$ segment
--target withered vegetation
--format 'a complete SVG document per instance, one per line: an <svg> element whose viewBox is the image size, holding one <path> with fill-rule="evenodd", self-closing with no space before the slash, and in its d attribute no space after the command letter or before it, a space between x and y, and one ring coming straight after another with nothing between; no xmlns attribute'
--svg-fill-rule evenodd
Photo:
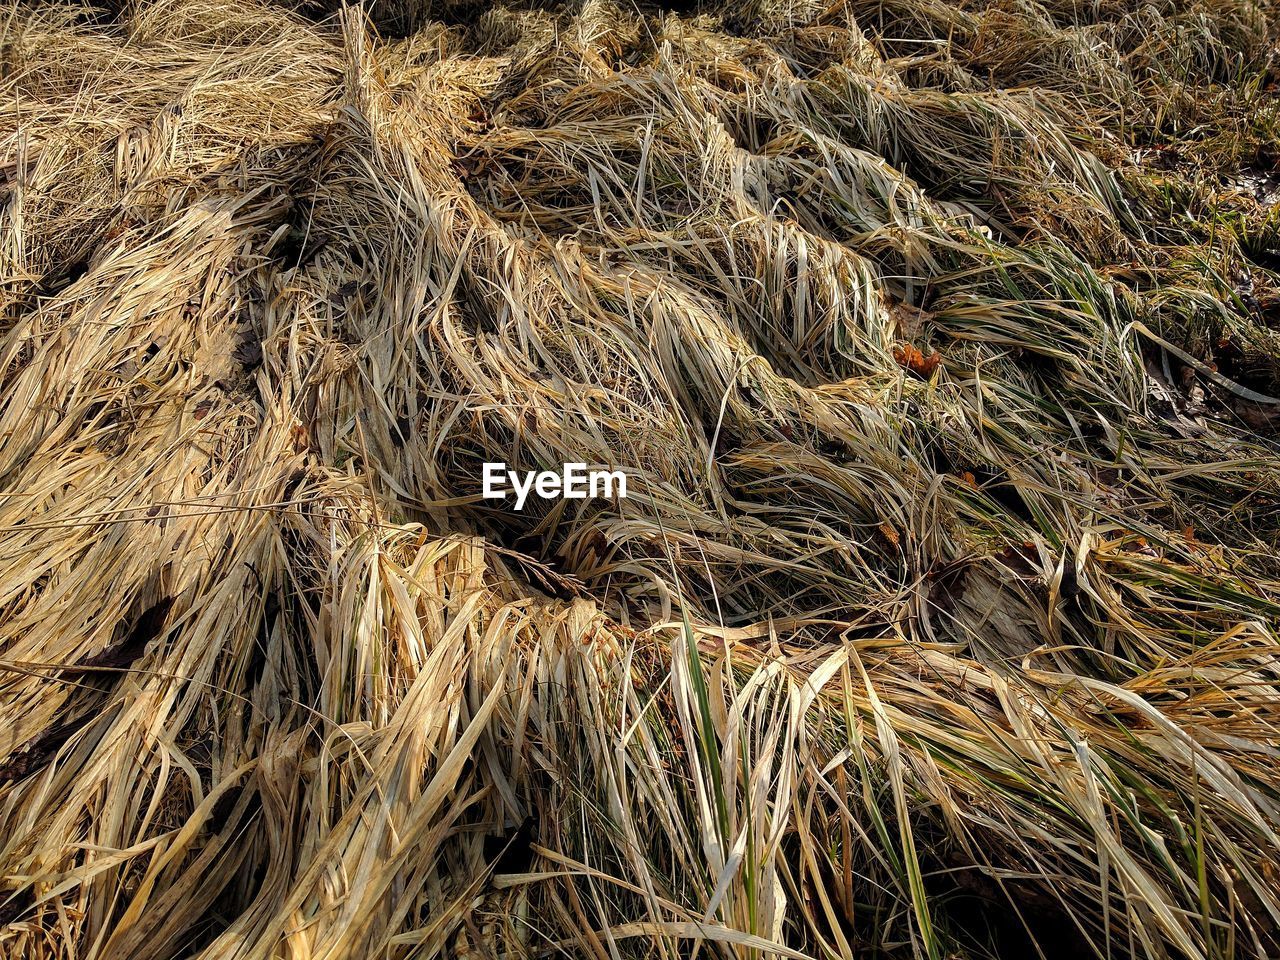
<svg viewBox="0 0 1280 960"><path fill-rule="evenodd" d="M1279 9L1272 0L752 0L678 9L578 0L560 6L379 3L370 10L238 0L128 0L98 7L9 1L0 31L0 954L13 960L446 958L1269 957L1280 951L1280 404ZM629 499L501 504L479 498L483 462L550 470L569 460L629 473Z"/></svg>

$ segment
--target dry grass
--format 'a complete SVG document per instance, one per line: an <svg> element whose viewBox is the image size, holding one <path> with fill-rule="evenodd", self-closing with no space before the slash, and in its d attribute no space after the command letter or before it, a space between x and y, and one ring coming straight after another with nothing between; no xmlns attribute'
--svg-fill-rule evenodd
<svg viewBox="0 0 1280 960"><path fill-rule="evenodd" d="M375 5L383 38L363 13L230 0L126 0L108 9L21 3L1 11L0 68L0 954L15 960L625 957L1265 957L1280 953L1280 293L1280 212L1266 192L1280 151L1276 6L1269 0L1120 3L760 0L680 13L587 0L560 8ZM478 497L483 461L534 469L577 460L630 472L630 499L532 502L520 515Z"/></svg>

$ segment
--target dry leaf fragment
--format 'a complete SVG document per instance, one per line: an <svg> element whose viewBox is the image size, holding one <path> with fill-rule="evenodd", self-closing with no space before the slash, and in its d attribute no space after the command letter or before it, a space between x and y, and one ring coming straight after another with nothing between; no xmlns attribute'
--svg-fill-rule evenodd
<svg viewBox="0 0 1280 960"><path fill-rule="evenodd" d="M941 362L941 355L936 350L927 356L923 355L920 350L908 342L900 347L895 347L892 354L899 365L923 379L929 379Z"/></svg>

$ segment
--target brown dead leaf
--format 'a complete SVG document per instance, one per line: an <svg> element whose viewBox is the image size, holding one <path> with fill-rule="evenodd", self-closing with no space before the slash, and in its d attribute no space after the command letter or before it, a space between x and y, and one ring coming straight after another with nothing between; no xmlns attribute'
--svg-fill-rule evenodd
<svg viewBox="0 0 1280 960"><path fill-rule="evenodd" d="M934 316L929 312L905 303L893 303L889 308L889 315L894 324L896 336L905 341L910 341L916 339L922 334L925 322Z"/></svg>
<svg viewBox="0 0 1280 960"><path fill-rule="evenodd" d="M941 362L941 355L936 350L927 356L923 355L920 350L910 343L906 343L902 347L894 347L893 354L895 359L899 365L920 377L927 380L931 377Z"/></svg>

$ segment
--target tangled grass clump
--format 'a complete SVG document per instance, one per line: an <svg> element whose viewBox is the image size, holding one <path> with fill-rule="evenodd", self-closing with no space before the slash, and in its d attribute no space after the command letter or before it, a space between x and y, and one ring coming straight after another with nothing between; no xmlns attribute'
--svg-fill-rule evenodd
<svg viewBox="0 0 1280 960"><path fill-rule="evenodd" d="M479 7L386 0L365 8L243 0L122 0L99 7L12 1L0 39L0 956L18 960L621 957L1271 957L1280 953L1280 10L1272 0L960 0L763 0L676 10L592 0ZM532 470L574 461L628 473L628 499L497 502L480 497L483 463Z"/></svg>

